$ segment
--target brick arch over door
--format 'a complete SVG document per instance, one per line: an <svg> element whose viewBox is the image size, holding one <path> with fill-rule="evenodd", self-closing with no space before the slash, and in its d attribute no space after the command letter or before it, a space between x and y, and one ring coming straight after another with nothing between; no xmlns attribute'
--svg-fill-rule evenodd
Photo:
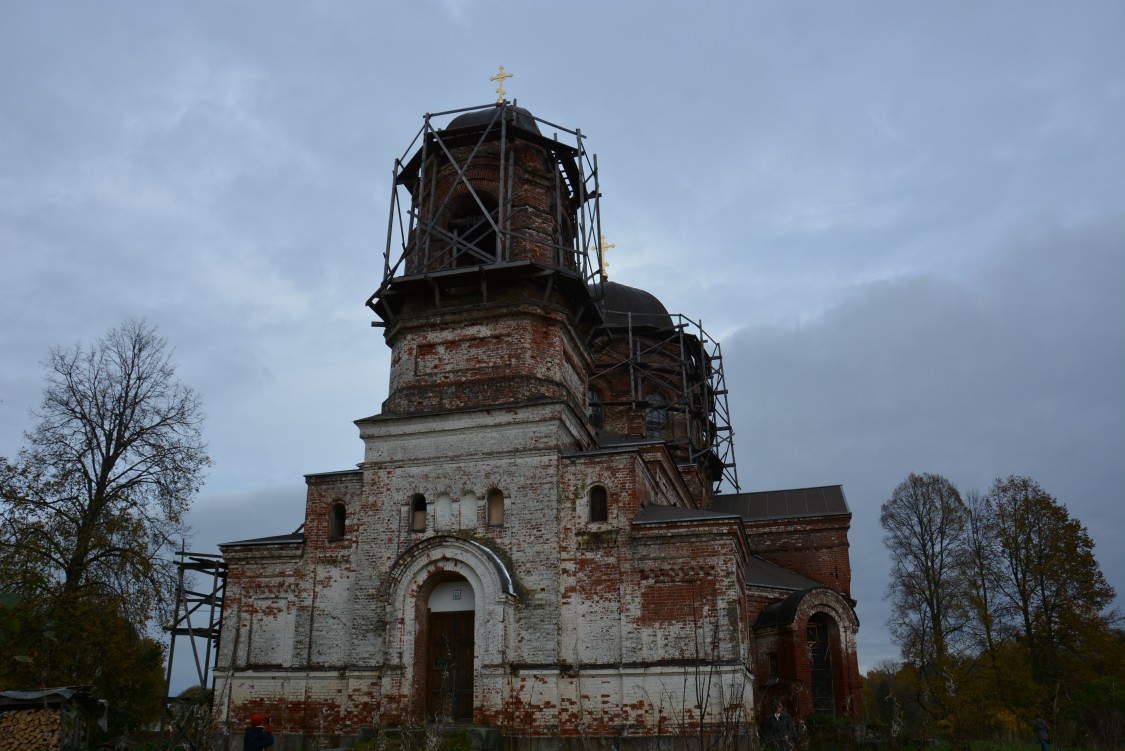
<svg viewBox="0 0 1125 751"><path fill-rule="evenodd" d="M514 621L516 598L513 578L501 559L491 550L476 542L457 537L440 535L423 540L407 549L393 564L386 580L386 661L389 679L402 682L396 686L383 686L402 696L414 697L414 710L406 714L415 716L423 704L424 672L420 661L424 659L425 645L419 637L424 634L428 599L436 583L455 575L464 578L473 589L476 601L474 627L476 647L474 661L476 666L501 664L504 660L509 636L505 631Z"/></svg>
<svg viewBox="0 0 1125 751"><path fill-rule="evenodd" d="M851 603L840 593L827 587L815 587L791 594L783 600L775 601L763 609L754 628L755 640L758 646L760 665L777 659L778 668L777 681L768 679L758 697L759 712L763 712L777 700L781 700L789 711L801 717L814 712L812 655L809 646L809 627L824 623L829 628L831 676L833 700L832 712L838 716L859 717L861 696L856 649L856 638L859 622Z"/></svg>

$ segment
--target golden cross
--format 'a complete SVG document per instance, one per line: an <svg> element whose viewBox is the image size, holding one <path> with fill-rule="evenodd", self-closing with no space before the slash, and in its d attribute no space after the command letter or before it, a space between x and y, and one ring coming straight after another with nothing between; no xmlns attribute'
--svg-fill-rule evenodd
<svg viewBox="0 0 1125 751"><path fill-rule="evenodd" d="M603 280L608 279L608 274L607 269L609 265L606 255L606 251L611 248L616 248L615 244L611 243L607 243L604 234L601 234L598 246L601 263L600 272Z"/></svg>
<svg viewBox="0 0 1125 751"><path fill-rule="evenodd" d="M503 103L505 93L504 88L504 81L509 78L513 77L513 74L505 73L503 66L500 66L498 74L490 77L489 80L498 82L498 86L495 90L498 95L497 104Z"/></svg>

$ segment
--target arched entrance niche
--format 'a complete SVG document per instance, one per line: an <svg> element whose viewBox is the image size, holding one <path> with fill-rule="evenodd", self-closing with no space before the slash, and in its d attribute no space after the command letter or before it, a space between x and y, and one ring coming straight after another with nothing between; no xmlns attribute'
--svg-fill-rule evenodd
<svg viewBox="0 0 1125 751"><path fill-rule="evenodd" d="M759 711L766 711L776 700L781 700L789 711L800 717L813 713L842 716L859 717L862 687L849 676L858 675L855 641L859 623L851 604L842 594L827 587L815 587L795 593L764 606L753 628L759 656L759 664L768 676L759 695Z"/></svg>
<svg viewBox="0 0 1125 751"><path fill-rule="evenodd" d="M403 721L432 720L436 714L457 720L471 721L474 715L503 699L482 688L481 668L498 668L503 662L507 638L506 625L514 621L515 592L512 576L496 553L477 542L453 536L434 536L418 542L402 554L392 567L387 580L387 664L400 668L387 671L396 685L384 685L391 695L410 697L409 706L403 706Z"/></svg>

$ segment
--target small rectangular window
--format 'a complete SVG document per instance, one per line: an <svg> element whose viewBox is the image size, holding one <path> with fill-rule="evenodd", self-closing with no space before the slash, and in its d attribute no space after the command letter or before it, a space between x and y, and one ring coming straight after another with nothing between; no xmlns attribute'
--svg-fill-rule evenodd
<svg viewBox="0 0 1125 751"><path fill-rule="evenodd" d="M411 531L418 532L425 532L426 528L427 504L424 495L417 495L413 497L411 505Z"/></svg>
<svg viewBox="0 0 1125 751"><path fill-rule="evenodd" d="M488 526L503 526L505 514L504 499L503 493L496 489L494 489L489 492L487 499L486 512L486 521Z"/></svg>

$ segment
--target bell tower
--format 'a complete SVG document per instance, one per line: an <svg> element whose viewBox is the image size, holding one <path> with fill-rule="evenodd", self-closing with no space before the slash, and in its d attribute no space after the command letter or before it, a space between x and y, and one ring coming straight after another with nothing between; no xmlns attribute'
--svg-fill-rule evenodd
<svg viewBox="0 0 1125 751"><path fill-rule="evenodd" d="M366 304L380 317L392 355L390 386L383 412L402 415L504 405L546 399L567 401L579 415L585 412L586 380L591 363L585 342L602 315L594 302L601 294L600 224L596 159L585 152L582 133L545 122L512 103L501 101L493 105L426 115L422 127L402 159L396 160L382 283Z"/></svg>

